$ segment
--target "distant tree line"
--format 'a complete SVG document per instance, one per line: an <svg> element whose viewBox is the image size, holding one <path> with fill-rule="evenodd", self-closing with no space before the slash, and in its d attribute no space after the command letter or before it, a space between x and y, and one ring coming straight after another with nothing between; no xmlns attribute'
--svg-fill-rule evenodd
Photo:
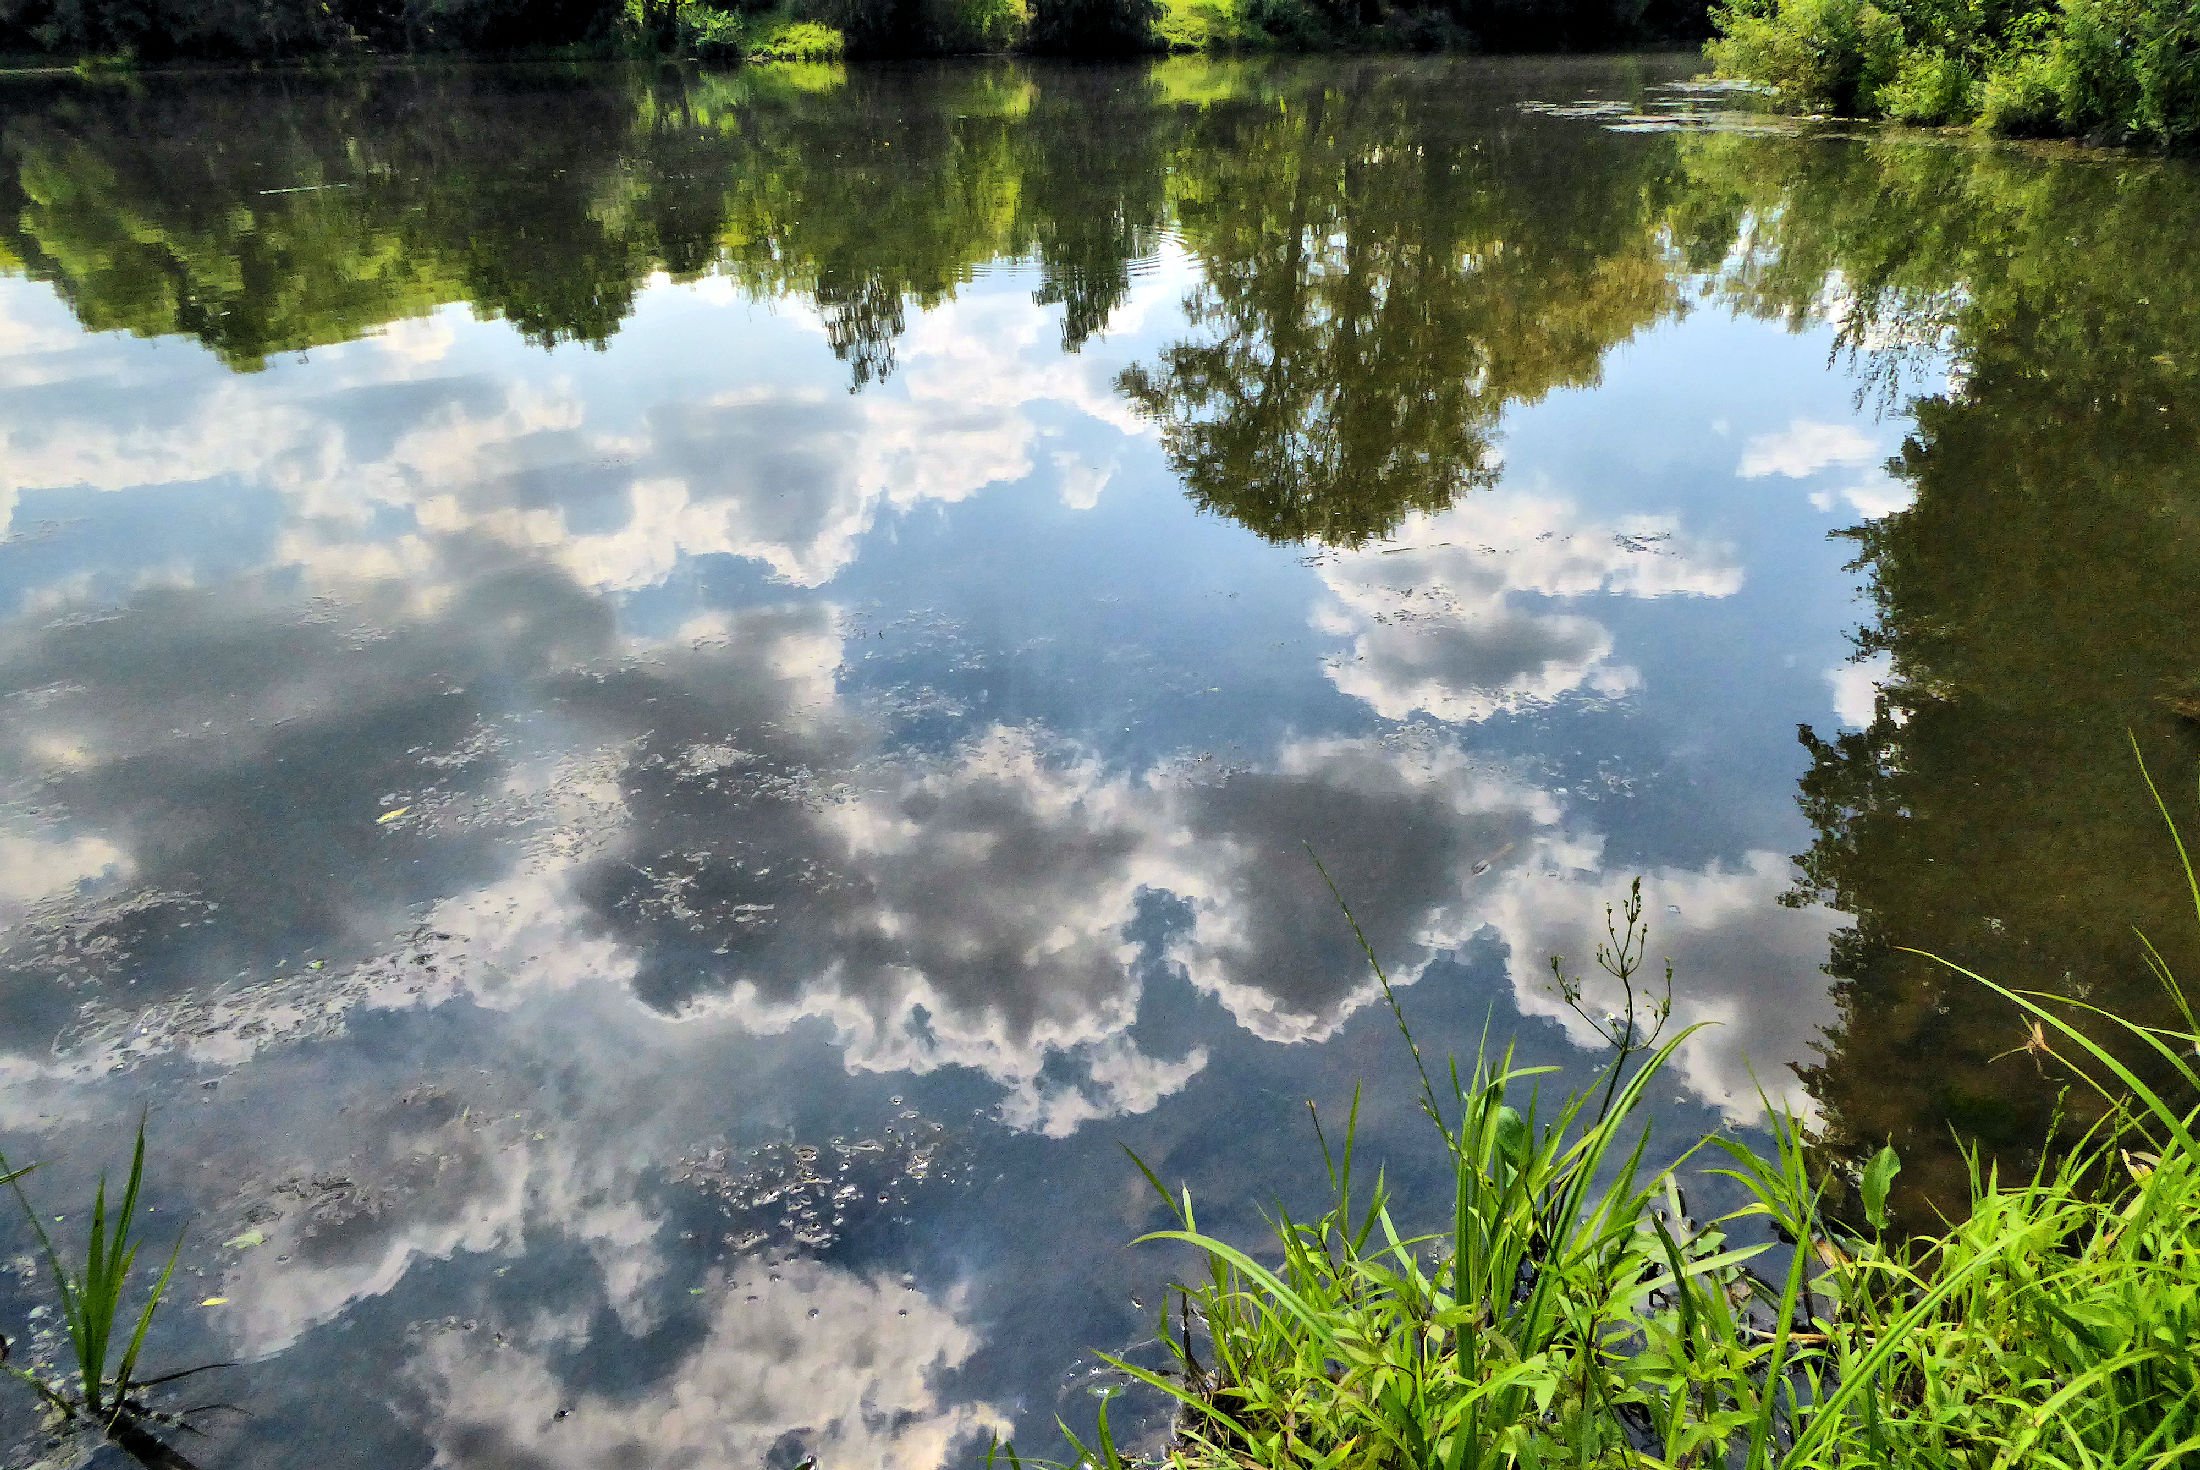
<svg viewBox="0 0 2200 1470"><path fill-rule="evenodd" d="M100 56L124 55L154 60L180 56L272 59L355 50L402 52L444 49L512 50L609 40L628 19L626 0L0 0L0 50Z"/></svg>
<svg viewBox="0 0 2200 1470"><path fill-rule="evenodd" d="M0 54L155 63L175 59L279 60L362 54L568 52L671 54L724 59L819 60L843 54L912 55L1010 51L1096 56L1157 51L1366 48L1581 49L1707 36L1709 0L0 0Z"/></svg>

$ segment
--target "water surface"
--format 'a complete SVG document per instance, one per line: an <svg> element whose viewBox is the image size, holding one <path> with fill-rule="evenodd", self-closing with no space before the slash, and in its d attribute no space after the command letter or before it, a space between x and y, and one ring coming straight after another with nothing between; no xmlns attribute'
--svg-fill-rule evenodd
<svg viewBox="0 0 2200 1470"><path fill-rule="evenodd" d="M158 1219L189 1218L183 1286L155 1336L160 1366L236 1357L217 1394L252 1409L192 1451L210 1466L843 1466L964 1464L996 1433L1041 1449L1107 1385L1087 1349L1146 1352L1167 1253L1120 1248L1159 1218L1125 1145L1236 1233L1313 1185L1307 1102L1339 1115L1364 1080L1363 1134L1409 1203L1431 1168L1390 1018L1308 852L1338 879L1432 1054L1496 1033L1581 1076L1596 1033L1553 993L1550 955L1587 969L1609 903L1639 874L1679 1024L1706 1022L1657 1100L1670 1135L1762 1121L1761 1088L1804 1113L1831 1159L1899 1142L1912 1211L1961 1192L1954 1127L2015 1151L2045 1129L2058 1082L2009 1017L1898 945L2110 1003L2146 1003L2129 924L2186 955L2191 921L2124 731L2183 794L2199 747L2200 435L2191 166L1749 122L1685 88L1689 58L1570 62L1337 61L664 73L454 67L0 86L0 1140L65 1214L149 1106ZM0 1282L0 1332L53 1348L27 1258ZM22 1460L39 1454L22 1395L0 1407Z"/></svg>

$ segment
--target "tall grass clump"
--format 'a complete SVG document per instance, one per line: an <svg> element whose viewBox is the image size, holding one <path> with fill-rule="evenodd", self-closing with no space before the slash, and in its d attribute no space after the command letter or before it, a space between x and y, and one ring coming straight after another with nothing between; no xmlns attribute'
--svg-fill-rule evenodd
<svg viewBox="0 0 2200 1470"><path fill-rule="evenodd" d="M1552 1097L1544 1069L1488 1047L1437 1082L1420 1067L1421 1101L1451 1165L1452 1199L1402 1202L1354 1156L1358 1097L1336 1148L1316 1124L1331 1203L1311 1222L1276 1214L1270 1249L1257 1256L1200 1229L1191 1195L1145 1173L1176 1218L1146 1239L1190 1247L1201 1269L1163 1298L1161 1334L1175 1361L1164 1373L1110 1360L1179 1406L1161 1463L1179 1470L1595 1467L1964 1470L2168 1470L2200 1460L2200 1294L2200 1023L2156 950L2143 951L2180 1021L2146 1027L2054 994L2016 991L1974 975L1982 997L2008 1003L2105 1109L2077 1146L2012 1179L1974 1157L1968 1214L1935 1232L1894 1232L1887 1200L1901 1162L1889 1148L1851 1175L1817 1162L1794 1116L1774 1111L1767 1149L1714 1133L1670 1163L1653 1165L1643 1099L1689 1033L1660 1039L1668 1005L1635 983L1647 946L1637 885L1598 960L1620 985L1625 1007L1602 1022L1613 1055L1587 1088ZM1693 1172L1722 1176L1741 1204L1707 1224L1690 1220L1681 1184ZM1111 1469L1130 1463L1102 1415L1091 1443L1070 1435L1080 1461ZM1421 1056L1380 965L1375 969L1419 1067ZM2199 922L2200 887L2171 822ZM1558 971L1562 995L1581 1010L1581 987Z"/></svg>

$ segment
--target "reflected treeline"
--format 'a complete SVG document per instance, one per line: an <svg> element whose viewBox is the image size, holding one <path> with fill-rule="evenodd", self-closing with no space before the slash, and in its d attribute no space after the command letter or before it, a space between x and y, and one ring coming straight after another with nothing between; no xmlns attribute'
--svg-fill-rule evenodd
<svg viewBox="0 0 2200 1470"><path fill-rule="evenodd" d="M1913 503L1851 530L1874 612L1859 649L1888 669L1869 728L1829 738L1808 730L1803 803L1819 833L1803 864L1803 891L1855 916L1831 953L1841 1020L1808 1083L1823 1107L1827 1145L1854 1155L1895 1139L1913 1198L1963 1199L1962 1134L2015 1161L2048 1133L2067 1069L2030 1051L2016 1013L1961 977L1899 947L1928 949L2014 986L2040 988L2145 1019L2169 1020L2169 1003L2144 965L2136 924L2200 996L2200 935L2177 856L2125 742L2135 736L2191 838L2200 677L2190 612L2200 599L2200 295L2186 243L2200 217L2200 180L2192 172L1897 139L1858 145L1711 137L1692 141L1687 157L1699 204L1722 200L1755 222L1724 280L1729 297L1750 310L1779 315L1843 312L1846 343L1883 374L1930 341L1954 349L1954 386L1907 402L1915 426L1891 469ZM2093 1115L2079 1086L2066 1100L2074 1127Z"/></svg>
<svg viewBox="0 0 2200 1470"><path fill-rule="evenodd" d="M508 319L535 341L602 340L626 313L638 279L674 247L654 236L659 220L620 187L627 161L620 144L633 136L633 99L618 90L574 84L553 73L519 73L483 89L468 72L454 70L340 79L153 80L126 88L66 88L33 100L22 87L0 143L0 232L29 275L53 282L88 328L195 337L235 368L258 368L269 355L341 340L458 299Z"/></svg>
<svg viewBox="0 0 2200 1470"><path fill-rule="evenodd" d="M27 93L5 131L0 243L30 274L53 282L90 327L197 337L237 369L461 300L543 344L608 341L650 275L722 272L761 299L807 301L859 387L890 374L910 309L933 307L994 261L1035 262L1038 302L1062 306L1062 345L1072 351L1103 326L1168 237L1198 259L1192 335L1125 377L1195 499L1273 539L1357 544L1489 477L1492 433L1506 405L1593 379L1604 351L1678 305L1658 224L1675 174L1672 139L1568 150L1476 71L1432 65L1175 62L1149 68L755 69L729 74L483 69L390 70L329 79L253 79Z"/></svg>
<svg viewBox="0 0 2200 1470"><path fill-rule="evenodd" d="M1963 1166L1950 1127L2016 1158L2049 1127L2061 1079L2001 1004L1900 946L1930 948L1994 976L2146 1015L2161 1004L2129 928L2141 924L2188 978L2200 975L2189 897L2123 738L2132 729L2175 791L2190 794L2200 685L2189 610L2200 602L2200 289L2188 262L2200 177L2176 164L2086 161L1924 141L1639 133L1578 147L1577 123L1524 115L1469 67L1385 63L1170 63L1143 69L759 70L719 75L449 69L13 93L0 172L0 262L52 282L90 327L195 337L238 369L456 301L508 320L535 342L606 342L651 274L720 272L760 298L806 301L859 386L887 375L908 320L1002 259L1036 263L1036 299L1061 306L1066 349L1103 330L1141 267L1169 248L1195 257L1188 331L1123 376L1194 500L1274 540L1359 545L1487 480L1505 408L1596 377L1608 351L1706 291L1741 311L1798 325L1836 315L1863 389L1915 421L1893 473L1910 504L1851 530L1874 605L1860 651L1887 669L1870 726L1838 737L1809 732L1803 803L1817 830L1799 890L1855 916L1831 955L1842 1019L1809 1077L1832 1150L1901 1146L1911 1198L1957 1199ZM745 872L715 877L730 912L778 898ZM1944 352L1954 386L1906 399ZM639 910L607 877L596 899L628 923Z"/></svg>
<svg viewBox="0 0 2200 1470"><path fill-rule="evenodd" d="M1071 346L1102 323L1128 285L1127 262L1150 251L1162 206L1156 115L1140 107L1106 107L1102 74L1063 74L1042 94L1022 69L935 71L765 68L707 75L545 67L392 69L328 78L150 79L126 89L19 90L0 172L0 246L31 275L54 283L90 328L194 336L239 369L457 301L510 321L536 343L606 343L653 272L685 278L720 269L761 295L810 298L859 384L889 372L907 304L934 305L990 260L1033 255L1043 270L1042 300L1067 303ZM1076 128L1044 115L1065 108L1090 119Z"/></svg>
<svg viewBox="0 0 2200 1470"><path fill-rule="evenodd" d="M1267 109L1213 109L1187 129L1174 171L1176 219L1205 270L1186 304L1195 336L1124 376L1123 389L1158 424L1173 465L1193 499L1276 541L1355 545L1390 532L1408 512L1443 510L1463 491L1494 477L1493 436L1505 407L1595 379L1605 351L1676 308L1680 298L1657 227L1673 160L1668 146L1555 149L1548 134L1494 114L1495 128L1460 128L1457 79L1404 74L1364 87L1323 87Z"/></svg>

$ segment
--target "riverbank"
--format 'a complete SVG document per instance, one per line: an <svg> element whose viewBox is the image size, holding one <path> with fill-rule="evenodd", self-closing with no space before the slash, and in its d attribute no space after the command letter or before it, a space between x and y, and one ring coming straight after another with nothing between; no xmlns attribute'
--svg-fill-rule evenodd
<svg viewBox="0 0 2200 1470"><path fill-rule="evenodd" d="M1521 1065L1510 1047L1433 1075L1371 946L1367 955L1418 1073L1421 1109L1440 1137L1453 1182L1449 1207L1395 1197L1355 1159L1358 1093L1337 1142L1314 1120L1331 1205L1306 1225L1278 1211L1264 1260L1198 1225L1193 1197L1139 1165L1174 1222L1140 1239L1192 1247L1199 1265L1164 1295L1156 1329L1166 1366L1107 1361L1178 1408L1161 1464L1175 1470L1669 1465L1721 1464L1768 1470L2030 1465L2170 1470L2200 1451L2200 1362L2190 1352L2200 1305L2200 1017L2161 953L2141 935L2135 957L2160 987L2170 1023L2148 1025L2048 991L2016 991L1946 961L1980 1004L2007 1012L2026 1039L2008 1053L2062 1079L2061 1113L2082 1124L2074 1146L2045 1145L2034 1168L2005 1174L1971 1148L1968 1208L1938 1220L1899 1219L1893 1188L1903 1162L1891 1144L1846 1167L1829 1163L1801 1120L1767 1102L1769 1151L1721 1129L1659 1168L1644 1105L1699 1026L1666 1038L1673 971L1658 988L1639 882L1609 917L1595 988L1618 1006L1595 1015L1560 959L1551 960L1556 994L1612 1048L1604 1070L1553 1107L1539 1089L1553 1068ZM1125 1466L1103 1406L1092 1446L1070 1436L1076 1464ZM2150 777L2197 916L2200 878ZM1714 1219L1697 1218L1691 1195L1727 1204Z"/></svg>
<svg viewBox="0 0 2200 1470"><path fill-rule="evenodd" d="M2186 147L2200 137L2200 10L2180 0L2022 0L2000 7L1892 4L1883 9L1871 0L1733 0L1713 15L1718 34L1707 49L1718 75L1758 83L1780 108L1932 126L1973 126L2003 137L2074 137L2101 144Z"/></svg>
<svg viewBox="0 0 2200 1470"><path fill-rule="evenodd" d="M680 56L698 59L819 60L851 55L894 57L1015 52L1092 57L1168 52L1412 50L1575 51L1693 42L1709 34L1710 0L1154 0L782 0L764 5L733 0L450 0L370 4L360 0L274 0L270 3L94 0L0 0L0 55L31 65L108 69L183 59L278 61L365 55L584 56Z"/></svg>
<svg viewBox="0 0 2200 1470"><path fill-rule="evenodd" d="M1969 1213L1941 1230L1895 1220L1888 1201L1902 1161L1886 1147L1854 1174L1827 1170L1794 1117L1774 1114L1769 1154L1722 1133L1705 1136L1669 1168L1644 1168L1650 1132L1634 1118L1686 1032L1628 1066L1645 1022L1630 1005L1605 1075L1552 1110L1536 1093L1540 1069L1485 1055L1440 1092L1423 1074L1423 1104L1454 1164L1455 1200L1440 1227L1419 1234L1380 1178L1354 1180L1355 1103L1337 1148L1320 1138L1335 1205L1310 1224L1279 1217L1266 1263L1198 1227L1192 1198L1147 1175L1176 1222L1141 1239L1192 1246L1201 1266L1164 1301L1157 1335L1174 1360L1159 1372L1114 1358L1117 1369L1177 1402L1176 1426L1160 1461L1171 1470L1311 1470L1315 1467L1740 1465L1760 1470L2027 1464L2169 1470L2200 1450L2200 1368L2188 1350L2200 1304L2199 1026L2165 971L2184 1024L2164 1031L2119 1022L2107 1029L2144 1057L2136 1071L2088 1029L2087 1006L2009 991L1971 974L1983 1001L2013 1005L2031 1029L2036 1061L2068 1071L2076 1103L2102 1113L2080 1146L2016 1179L1974 1166ZM1073 1440L1074 1464L1125 1466L1103 1408L1092 1445ZM1740 1195L1719 1218L1698 1222L1687 1202L1695 1193Z"/></svg>

